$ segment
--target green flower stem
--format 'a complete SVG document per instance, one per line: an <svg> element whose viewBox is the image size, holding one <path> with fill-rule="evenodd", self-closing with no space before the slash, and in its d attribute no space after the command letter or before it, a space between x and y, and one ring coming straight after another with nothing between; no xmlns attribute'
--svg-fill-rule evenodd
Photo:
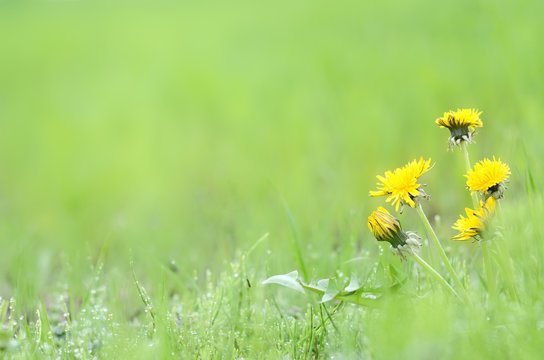
<svg viewBox="0 0 544 360"><path fill-rule="evenodd" d="M493 275L491 258L490 257L490 252L489 245L482 240L481 246L484 269L485 272L488 290L491 297L494 297L496 292L495 279ZM462 146L464 154L465 163L467 174L472 169L468 151L468 147L466 142L462 142ZM471 192L471 195L474 208L476 210L479 206L479 200L477 192Z"/></svg>
<svg viewBox="0 0 544 360"><path fill-rule="evenodd" d="M480 241L482 252L483 261L487 280L487 287L491 298L494 298L496 293L495 279L493 275L490 256L490 249L489 244L484 240Z"/></svg>
<svg viewBox="0 0 544 360"><path fill-rule="evenodd" d="M496 239L497 241L490 242L486 244L483 241L482 245L486 246L488 250L491 246L495 250L493 259L494 259L498 271L500 271L501 278L504 282L507 292L512 299L520 300L518 295L513 276L514 273L511 261L509 256L505 255L503 249L500 244L500 239ZM497 200L497 207L496 212L500 224L504 225L504 218L502 206L502 202ZM494 290L493 294L497 294L496 286L489 290ZM490 269L490 262L487 265L483 265ZM492 282L493 287L497 282ZM485 249L482 249L483 252Z"/></svg>
<svg viewBox="0 0 544 360"><path fill-rule="evenodd" d="M466 169L467 174L472 169L469 155L467 143L464 141L462 143L462 147L464 154L465 163ZM478 194L475 192L471 192L472 201L473 203L474 209L478 208L479 204Z"/></svg>
<svg viewBox="0 0 544 360"><path fill-rule="evenodd" d="M498 255L495 258L497 264L501 271L501 274L505 284L507 292L511 299L519 301L520 300L515 283L513 275L514 274L512 262L510 257L506 255L501 247L498 242L495 242L491 245L495 245L495 249Z"/></svg>
<svg viewBox="0 0 544 360"><path fill-rule="evenodd" d="M454 295L461 300L463 300L461 298L451 285L429 264L418 255L414 252L412 252L412 255L417 263L421 265L424 269L438 281Z"/></svg>
<svg viewBox="0 0 544 360"><path fill-rule="evenodd" d="M418 214L420 217L430 237L435 244L437 248L442 261L446 267L456 285L460 289L464 289L463 285L452 266L439 240L422 208L421 204L418 204L417 209Z"/></svg>

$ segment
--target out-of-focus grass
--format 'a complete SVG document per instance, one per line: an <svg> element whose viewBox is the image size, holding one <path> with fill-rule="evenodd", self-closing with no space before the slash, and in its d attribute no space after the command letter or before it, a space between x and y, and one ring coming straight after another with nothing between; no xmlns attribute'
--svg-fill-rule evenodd
<svg viewBox="0 0 544 360"><path fill-rule="evenodd" d="M291 271L297 264L289 241L291 235L283 201L292 209L310 275L325 277L338 268L356 272L358 263L348 268L342 263L360 255L361 248L376 253L376 245L365 228L366 215L382 201L367 198L375 175L419 156L432 157L437 163L426 179L432 197L428 212L441 215L443 237L451 236L449 225L470 199L464 189L462 157L456 152L446 152L447 131L436 128L432 121L444 111L462 106L482 108L485 125L471 148L473 159L496 154L512 166L512 180L503 207L531 213L524 205L540 193L539 185L544 179L540 159L544 88L542 81L544 52L539 44L544 32L540 17L544 6L539 1L383 2L199 2L178 4L166 1L143 4L67 2L46 2L22 5L0 2L0 248L0 296L14 296L23 307L34 308L40 299L46 301L54 286L66 285L74 299L84 298L93 267L103 255L108 301L123 326L141 305L130 277L130 257L139 277L154 298L160 298L171 280L165 268L172 259L177 263L176 288L181 294L201 288L204 269L228 273L231 261L267 231L271 234L246 265L254 283L267 274ZM532 244L538 242L536 221L531 234L508 240ZM269 319L253 329L260 337L275 320ZM463 252L475 244L454 244L450 247ZM512 226L525 229L523 221L531 216L520 216ZM526 253L513 245L512 253L522 257ZM402 220L416 227L410 213ZM195 297L183 305L193 310ZM259 286L257 300L266 301Z"/></svg>

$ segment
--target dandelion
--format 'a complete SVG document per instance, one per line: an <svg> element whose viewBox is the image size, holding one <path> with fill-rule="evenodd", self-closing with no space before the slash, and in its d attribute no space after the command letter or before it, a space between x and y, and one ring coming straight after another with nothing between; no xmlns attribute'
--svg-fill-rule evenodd
<svg viewBox="0 0 544 360"><path fill-rule="evenodd" d="M484 196L485 199L492 197L496 199L499 199L503 197L504 190L506 189L505 182L507 182L511 172L509 167L499 159L497 161L494 156L492 160L488 159L484 159L475 164L474 168L468 171L466 176L467 180L466 184L468 189L473 192L481 192Z"/></svg>
<svg viewBox="0 0 544 360"><path fill-rule="evenodd" d="M472 238L478 239L484 231L489 218L494 211L496 204L495 198L489 197L485 203L480 200L480 206L476 209L465 208L466 217L461 215L452 227L456 231L460 232L451 239L453 240L468 240Z"/></svg>
<svg viewBox="0 0 544 360"><path fill-rule="evenodd" d="M480 118L482 112L475 109L459 109L456 111L451 111L444 113L443 117L439 118L435 121L438 126L445 128L449 128L451 135L448 142L452 145L458 145L464 142L470 143L476 128L483 127L483 124Z"/></svg>
<svg viewBox="0 0 544 360"><path fill-rule="evenodd" d="M434 268L418 255L417 250L421 246L420 242L421 238L416 233L408 231L403 231L399 220L393 216L383 207L378 207L378 209L372 212L368 219L368 227L378 241L388 241L398 253L403 260L407 259L405 255L409 255L419 264L432 276L438 281L456 297L461 298L455 290Z"/></svg>
<svg viewBox="0 0 544 360"><path fill-rule="evenodd" d="M410 250L414 248L418 248L420 245L419 241L420 239L416 233L403 231L399 220L392 215L383 207L378 207L378 209L372 212L368 219L368 227L378 241L385 241L390 243L399 253L402 256L401 250Z"/></svg>
<svg viewBox="0 0 544 360"><path fill-rule="evenodd" d="M405 165L404 167L398 168L393 171L386 171L384 176L377 175L378 182L378 191L370 191L370 196L376 197L379 196L388 196L386 200L394 206L397 212L400 206L407 204L412 208L416 208L416 201L420 198L427 198L429 197L422 188L422 185L418 183L418 179L431 168L431 159L425 160L421 157L419 161L414 160Z"/></svg>

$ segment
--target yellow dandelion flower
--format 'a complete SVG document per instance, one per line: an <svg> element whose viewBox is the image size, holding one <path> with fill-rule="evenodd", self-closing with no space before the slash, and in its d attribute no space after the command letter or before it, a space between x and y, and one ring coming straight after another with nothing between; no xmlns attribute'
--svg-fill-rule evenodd
<svg viewBox="0 0 544 360"><path fill-rule="evenodd" d="M395 247L397 247L404 244L404 238L401 236L402 232L400 222L383 207L378 207L378 209L372 212L368 219L368 226L378 241L388 241Z"/></svg>
<svg viewBox="0 0 544 360"><path fill-rule="evenodd" d="M466 217L461 215L452 227L456 231L460 232L451 239L453 240L468 240L472 238L478 238L486 228L486 224L489 218L494 211L496 205L496 201L493 197L489 197L484 204L481 200L480 205L478 209L473 210L469 208L465 208Z"/></svg>
<svg viewBox="0 0 544 360"><path fill-rule="evenodd" d="M483 127L483 123L480 118L482 112L475 109L459 109L456 111L450 111L444 113L443 117L436 119L435 123L441 127L450 129L450 134L449 143L453 145L458 145L462 142L472 142L473 135L476 128Z"/></svg>
<svg viewBox="0 0 544 360"><path fill-rule="evenodd" d="M413 160L404 166L393 171L386 171L384 176L377 175L378 183L378 190L369 192L371 196L375 197L380 196L388 196L386 201L391 203L398 212L400 205L408 204L410 207L415 208L417 199L423 197L429 197L418 182L419 177L421 176L431 168L431 159L425 160L421 158L418 160Z"/></svg>
<svg viewBox="0 0 544 360"><path fill-rule="evenodd" d="M378 241L385 241L390 243L394 249L398 250L399 255L403 256L402 250L411 250L420 246L419 240L420 240L419 236L413 232L405 232L403 231L399 220L392 215L383 207L378 207L378 209L372 212L368 219L368 227Z"/></svg>
<svg viewBox="0 0 544 360"><path fill-rule="evenodd" d="M466 176L467 180L466 184L468 189L471 191L477 191L482 193L486 199L493 196L496 200L502 198L505 188L505 182L507 182L511 172L509 167L499 159L497 161L494 156L492 160L486 158L475 164L474 168L470 170Z"/></svg>

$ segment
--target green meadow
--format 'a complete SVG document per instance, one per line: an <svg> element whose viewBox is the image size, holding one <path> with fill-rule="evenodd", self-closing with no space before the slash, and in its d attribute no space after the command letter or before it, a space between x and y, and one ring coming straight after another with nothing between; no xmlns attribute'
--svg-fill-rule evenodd
<svg viewBox="0 0 544 360"><path fill-rule="evenodd" d="M285 1L161 1L0 1L0 358L15 359L539 359L544 349L544 226L543 167L544 97L543 2L535 1ZM432 198L421 202L467 292L468 301L457 300L413 261L396 256L388 243L377 242L367 227L367 216L379 206L386 206L410 230L422 236L421 254L454 286L415 211L407 207L399 214L381 198L369 198L379 175L420 157L432 158L433 168L421 178ZM479 108L484 125L469 148L472 162L495 155L511 167L510 181L486 240L491 244L491 277L483 264L481 241L450 241L455 232L451 226L472 202L465 185L465 165L461 149L448 150L448 132L433 122L445 112L459 108ZM319 295L261 283L271 276L296 271L305 282L324 278L343 285L355 277L368 292L360 305L335 299L322 303Z"/></svg>

